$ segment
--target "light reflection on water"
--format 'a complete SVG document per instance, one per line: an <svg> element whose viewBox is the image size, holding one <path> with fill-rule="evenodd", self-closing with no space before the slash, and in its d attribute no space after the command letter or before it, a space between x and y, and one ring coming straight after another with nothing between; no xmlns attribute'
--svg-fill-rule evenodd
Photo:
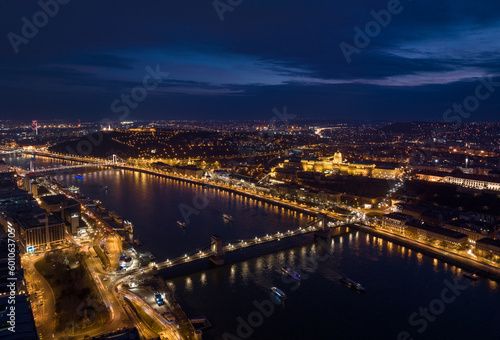
<svg viewBox="0 0 500 340"><path fill-rule="evenodd" d="M201 274L200 281L203 287L204 286L205 286L207 282L206 273L204 272Z"/></svg>
<svg viewBox="0 0 500 340"><path fill-rule="evenodd" d="M497 292L498 290L498 283L495 281L488 279L489 286L491 290Z"/></svg>
<svg viewBox="0 0 500 340"><path fill-rule="evenodd" d="M325 325L335 330L335 337L341 339L372 339L374 334L383 339L396 338L399 331L408 328L408 317L420 306L424 306L438 297L443 288L443 281L457 279L474 287L465 291L427 331L426 337L462 339L471 338L493 338L498 335L498 326L483 323L493 315L500 315L498 282L482 278L473 283L463 278L461 269L382 239L354 231L354 235L336 237L326 242L331 255L326 256L324 261L317 260L325 254L318 243L312 243L255 257L241 262L231 263L231 254L227 254L228 264L168 280L170 286L189 316L206 315L215 327L204 334L204 339L220 339L223 331L237 329L236 316L245 316L254 311L252 301L267 299L269 286L279 286L290 298L256 332L250 339L276 338L301 339L332 339L324 336ZM69 185L78 185L90 197L106 201L105 205L134 222L146 250L152 251L159 259L183 254L186 249L195 249L208 242L211 233L229 234L228 239L244 238L289 229L307 220L303 214L290 211L215 189L201 189L195 185L128 171L111 169L102 171L84 171L84 181L75 182L74 173L63 174L58 177ZM200 192L212 197L208 207L192 218L192 222L184 233L174 223L180 217L177 206L180 202L191 203L195 194ZM293 292L292 285L283 280L279 268L288 264L309 275ZM367 290L366 294L357 294L340 283L339 278L345 275L364 285ZM224 224L220 216L223 211L230 211L236 221L230 225ZM472 302L481 307L468 314ZM363 327L356 327L356 320L363 320ZM101 185L109 185L109 192L102 191ZM303 327L306 316L308 327ZM458 324L456 320L469 320Z"/></svg>
<svg viewBox="0 0 500 340"><path fill-rule="evenodd" d="M486 291L494 292L498 301L497 283L489 280L480 280L476 284L461 278L461 269L384 240L377 239L371 247L369 238L363 237L354 242L348 235L327 240L326 245L332 254L322 257L326 254L318 242L264 255L252 259L207 271L207 277L212 277L201 290L206 294L224 291L224 282L214 281L214 276L226 277L233 293L227 298L219 294L218 304L225 306L225 313L220 313L213 309L209 300L202 302L193 288L195 296L187 296L191 293L180 279L171 279L178 287L181 304L196 315L202 311L216 327L207 333L210 339L219 339L222 331L236 329L235 316L244 317L253 311L252 302L267 299L270 286L276 286L285 291L289 298L277 314L264 324L260 338L257 334L250 339L271 338L282 338L282 323L295 330L287 336L291 339L304 339L311 335L316 339L330 339L312 331L309 327L318 327L326 321L330 327L336 327L337 337L344 339L372 338L372 330L382 331L375 324L382 322L392 325L381 338L395 338L401 328L408 327L408 318L415 309L438 297L443 288L445 279L451 282L457 277L462 283L473 286L478 292L470 290L470 294L479 294L478 299L487 304L490 310L499 310ZM435 322L437 326L428 331L427 336L437 338L448 338L461 339L463 334L471 334L471 331L463 330L457 331L448 329L448 318L455 320L465 313L472 297L467 290L462 299L457 299L446 312L451 314ZM353 336L348 329L353 324L351 319L344 319L342 315L354 313L363 319L364 336ZM306 277L299 283L292 283L280 273L280 266L289 265ZM363 295L351 291L339 282L344 275L363 284L368 291ZM300 326L307 314L309 336ZM379 242L382 242L382 255L377 255L380 261L373 261L373 255L379 253ZM489 313L477 311L483 316L473 316L478 321ZM341 243L345 244L343 251L336 247ZM383 317L379 311L381 303L384 307ZM204 274L190 274L195 277ZM392 326L395 333L390 332ZM475 332L481 331L476 327Z"/></svg>

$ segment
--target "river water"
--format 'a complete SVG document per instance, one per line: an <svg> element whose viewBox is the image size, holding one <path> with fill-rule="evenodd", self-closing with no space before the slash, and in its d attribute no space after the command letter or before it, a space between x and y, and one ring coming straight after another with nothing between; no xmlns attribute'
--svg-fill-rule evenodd
<svg viewBox="0 0 500 340"><path fill-rule="evenodd" d="M500 339L500 325L496 320L500 315L500 289L497 283L485 278L473 282L464 277L461 269L404 247L355 230L327 241L316 240L311 236L303 236L226 254L226 266L212 267L204 260L162 273L174 290L179 303L190 317L206 316L214 326L204 332L204 339L399 339ZM55 177L66 184L80 186L82 194L102 201L105 206L133 222L136 236L140 238L143 250L151 251L159 261L208 246L211 235L216 234L227 240L245 239L306 225L312 219L306 215L215 189L208 189L178 181L126 170L108 169L84 169L58 172ZM299 285L280 275L280 267L290 264L304 276ZM359 294L338 281L343 275L363 284L367 292ZM273 285L287 293L288 299L281 305L268 294ZM64 161L35 157L35 167L53 166ZM27 167L28 157L7 157L7 163ZM175 220L184 220L186 215L188 223L187 229L178 228ZM226 223L222 218L223 212L233 215L234 223ZM83 179L75 179L75 173L83 175Z"/></svg>

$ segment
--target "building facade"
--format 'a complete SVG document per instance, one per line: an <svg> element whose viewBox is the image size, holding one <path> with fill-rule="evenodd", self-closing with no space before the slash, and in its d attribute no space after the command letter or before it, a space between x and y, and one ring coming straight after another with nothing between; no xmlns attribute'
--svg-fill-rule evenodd
<svg viewBox="0 0 500 340"><path fill-rule="evenodd" d="M461 186L463 187L481 190L500 191L500 178L492 176L469 174L462 173L458 168L444 178L444 182L447 183Z"/></svg>
<svg viewBox="0 0 500 340"><path fill-rule="evenodd" d="M485 238L478 240L476 243L475 251L474 251L477 255L485 257L492 257L494 261L495 260L499 260L500 258L500 240L496 239L489 238Z"/></svg>
<svg viewBox="0 0 500 340"><path fill-rule="evenodd" d="M354 162L344 162L341 153L337 152L333 156L325 157L321 157L317 159L303 159L293 158L287 159L276 167L272 169L272 173L273 177L290 181L297 177L296 173L305 172L315 172L329 175L334 174L357 176L362 176L393 180L399 178L403 173L403 169L399 167L393 167L383 166L377 167L374 163Z"/></svg>

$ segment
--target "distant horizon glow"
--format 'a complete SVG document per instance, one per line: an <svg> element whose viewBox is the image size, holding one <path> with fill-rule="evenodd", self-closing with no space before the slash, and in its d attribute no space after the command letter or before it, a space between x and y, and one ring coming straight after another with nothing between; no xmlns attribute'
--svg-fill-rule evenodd
<svg viewBox="0 0 500 340"><path fill-rule="evenodd" d="M474 93L477 81L486 77L500 78L500 43L497 38L500 31L500 22L495 14L500 10L500 4L477 3L470 0L444 1L437 5L429 0L404 4L404 9L363 48L353 54L349 64L339 46L342 42L353 45L357 27L362 27L373 18L370 12L383 9L383 3L375 5L370 1L326 3L316 6L296 0L287 1L286 6L278 1L242 4L221 21L211 4L187 0L181 3L146 6L125 0L119 5L127 11L117 11L114 4L90 1L91 5L72 2L62 6L56 16L15 53L8 39L4 39L3 52L0 56L2 118L37 119L81 119L92 121L122 119L111 109L111 103L140 84L146 73L145 68L157 65L170 75L158 87L148 90L146 98L131 109L129 119L138 120L175 119L180 116L189 119L267 119L272 108L286 105L300 118L330 119L419 120L442 121L444 112ZM15 3L3 4L9 16L1 23L4 33L22 34L22 18L40 10L39 5L21 6ZM498 121L500 95L495 93L464 121Z"/></svg>

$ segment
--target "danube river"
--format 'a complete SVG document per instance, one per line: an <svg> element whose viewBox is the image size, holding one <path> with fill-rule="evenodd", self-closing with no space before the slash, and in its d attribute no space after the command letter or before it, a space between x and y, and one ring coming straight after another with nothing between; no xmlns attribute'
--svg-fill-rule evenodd
<svg viewBox="0 0 500 340"><path fill-rule="evenodd" d="M499 339L500 324L494 320L500 315L500 288L496 282L483 278L473 282L464 277L461 269L384 240L353 230L347 234L335 237L323 243L308 236L277 242L226 254L226 266L211 268L206 260L172 271L164 270L162 273L172 287L179 302L190 317L206 316L214 327L204 331L204 339L453 339ZM105 206L133 222L144 251L150 251L160 260L176 257L208 245L212 234L216 234L227 240L250 238L305 225L312 219L305 215L226 192L132 171L112 169L87 169L57 173L56 178L66 184L80 186L82 194L102 201ZM303 274L303 281L299 284L290 281L280 273L280 266L291 265ZM362 294L348 288L338 280L344 275L363 284L367 291ZM270 302L269 289L272 285L282 289L288 297L284 304ZM60 164L64 161L36 157L33 161L36 167ZM28 157L6 158L6 162L26 167ZM189 215L188 227L184 229L177 227L176 220L184 220L182 210ZM226 224L222 218L223 212L232 215L235 222ZM81 174L83 179L75 179L75 173Z"/></svg>

